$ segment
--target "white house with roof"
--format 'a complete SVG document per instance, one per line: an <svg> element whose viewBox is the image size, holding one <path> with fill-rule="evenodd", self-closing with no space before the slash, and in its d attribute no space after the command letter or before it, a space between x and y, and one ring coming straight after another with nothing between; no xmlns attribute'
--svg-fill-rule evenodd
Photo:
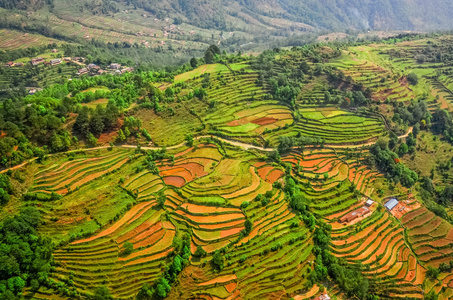
<svg viewBox="0 0 453 300"><path fill-rule="evenodd" d="M394 210L393 209L398 205L399 201L396 198L392 198L384 204L384 207L386 207L388 211Z"/></svg>

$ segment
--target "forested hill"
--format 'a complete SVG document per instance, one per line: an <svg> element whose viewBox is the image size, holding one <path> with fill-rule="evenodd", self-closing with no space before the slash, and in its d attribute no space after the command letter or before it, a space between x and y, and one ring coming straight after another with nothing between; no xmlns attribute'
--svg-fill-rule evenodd
<svg viewBox="0 0 453 300"><path fill-rule="evenodd" d="M215 25L220 26L228 21L231 17L254 18L268 17L285 19L290 21L303 23L316 28L335 30L344 30L350 28L358 29L393 30L421 30L453 28L453 22L451 18L453 11L453 2L446 0L427 1L423 0L352 0L348 1L340 0L218 0L211 1L199 0L186 1L180 0L169 0L165 1L153 0L127 0L139 4L154 2L151 6L167 5L194 22L198 22L202 25L209 26ZM209 21L213 21L213 24L202 24ZM212 13L206 15L206 10Z"/></svg>
<svg viewBox="0 0 453 300"><path fill-rule="evenodd" d="M98 0L89 2L81 1L77 3L83 6L89 5L90 12L98 14L115 13L125 5L142 9L159 18L175 18L178 22L182 22L202 28L233 31L238 29L254 31L256 26L278 29L282 29L286 25L295 29L309 30L313 28L333 30L359 29L384 30L428 30L453 29L453 22L451 18L453 11L453 2L448 0L352 0L346 1L340 0L189 0ZM9 9L13 8L33 10L41 7L45 4L53 6L65 0L28 0L22 1L0 0L0 6Z"/></svg>
<svg viewBox="0 0 453 300"><path fill-rule="evenodd" d="M453 28L453 22L451 18L453 11L453 2L446 0L427 1L423 0L352 0L348 1L340 0L218 0L211 1L199 0L186 1L176 0L160 1L156 0L127 0L139 4L154 2L151 6L168 5L194 22L209 26L216 25L221 26L223 22L227 22L231 17L250 18L259 18L264 17L279 18L306 24L312 27L333 30L343 30L351 28L358 29L391 30L420 30L449 29ZM210 20L215 21L211 24L202 24ZM206 10L213 13L206 14Z"/></svg>

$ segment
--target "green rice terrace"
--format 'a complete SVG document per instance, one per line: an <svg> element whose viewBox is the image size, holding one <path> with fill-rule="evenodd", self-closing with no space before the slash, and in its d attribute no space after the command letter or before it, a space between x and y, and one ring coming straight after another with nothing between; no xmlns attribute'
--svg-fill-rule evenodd
<svg viewBox="0 0 453 300"><path fill-rule="evenodd" d="M453 159L453 52L453 37L437 35L406 35L377 42L331 43L270 50L254 56L221 53L214 44L203 58L195 59L176 72L138 70L131 73L64 80L66 69L54 80L45 76L48 87L31 95L5 100L0 107L0 149L2 169L0 176L0 265L6 275L0 275L0 299L190 299L197 300L272 299L348 299L372 300L385 299L453 299L453 177L451 171ZM5 76L14 71L11 67L0 74Z"/></svg>

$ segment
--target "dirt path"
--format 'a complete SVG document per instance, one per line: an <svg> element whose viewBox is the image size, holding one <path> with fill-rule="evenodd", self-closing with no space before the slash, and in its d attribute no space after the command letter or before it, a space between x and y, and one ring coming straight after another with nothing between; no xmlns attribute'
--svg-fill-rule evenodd
<svg viewBox="0 0 453 300"><path fill-rule="evenodd" d="M206 136L200 136L193 139L198 140L205 138L214 138L228 144L239 147L245 150L253 149L265 152L271 152L276 150L273 148L266 148L245 143L220 137L213 135ZM371 142L367 143L354 145L337 145L325 144L324 147L325 148L339 149L346 148L354 149L373 145L376 142ZM48 154L48 156L52 156L64 153L68 153L80 151L91 151L110 148L110 146L99 146L101 147L79 149L70 151L53 154ZM36 160L38 158L33 158L18 165L7 169L1 170L0 174L7 172L9 170L13 170L18 169ZM137 145L122 145L120 146L112 146L115 148L137 149ZM165 147L168 150L176 149L183 146L187 143L184 142L177 145ZM164 147L146 147L142 146L141 149L144 150L159 150ZM405 138L413 131L413 127L409 127L408 132L405 134L398 137L400 139ZM313 145L308 145L305 147L313 147Z"/></svg>

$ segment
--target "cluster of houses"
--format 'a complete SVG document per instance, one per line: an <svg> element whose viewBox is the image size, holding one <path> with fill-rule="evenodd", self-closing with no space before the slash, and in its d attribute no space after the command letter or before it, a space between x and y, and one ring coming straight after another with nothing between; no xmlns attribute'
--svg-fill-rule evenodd
<svg viewBox="0 0 453 300"><path fill-rule="evenodd" d="M131 67L121 67L121 65L117 63L112 63L107 67L108 71L106 70L101 69L98 65L94 64L90 64L85 67L86 68L79 69L77 73L76 74L77 76L81 76L86 74L95 75L101 75L105 73L118 74L123 74L127 72L132 72L134 69Z"/></svg>
<svg viewBox="0 0 453 300"><path fill-rule="evenodd" d="M16 67L20 67L24 66L24 64L20 62L18 63L16 63L12 61L8 62L3 66L6 68Z"/></svg>
<svg viewBox="0 0 453 300"><path fill-rule="evenodd" d="M384 205L387 211L397 218L400 219L403 215L412 210L420 207L419 202L415 200L415 199L411 193L408 194L408 200L403 201L399 201L397 198L393 197L387 200ZM354 221L359 221L359 218L365 218L371 215L373 210L371 208L375 202L369 198L364 204L364 206L352 211L345 215L341 217L338 221L343 224L350 224Z"/></svg>
<svg viewBox="0 0 453 300"><path fill-rule="evenodd" d="M85 66L85 58L83 57L75 57L55 58L48 61L41 57L37 57L30 60L30 64L33 66L37 66L41 64L53 66L61 64L63 62L72 62L80 65L85 67L78 70L76 74L78 76L89 74L93 76L97 75L101 75L105 73L118 74L123 74L127 72L131 72L134 70L132 67L128 67L122 66L117 63L113 63L108 66L106 70L101 69L98 65L92 63ZM19 67L25 66L23 65L25 64L20 62L16 63L12 61L4 64L4 68ZM53 48L52 53L56 53L59 51Z"/></svg>

